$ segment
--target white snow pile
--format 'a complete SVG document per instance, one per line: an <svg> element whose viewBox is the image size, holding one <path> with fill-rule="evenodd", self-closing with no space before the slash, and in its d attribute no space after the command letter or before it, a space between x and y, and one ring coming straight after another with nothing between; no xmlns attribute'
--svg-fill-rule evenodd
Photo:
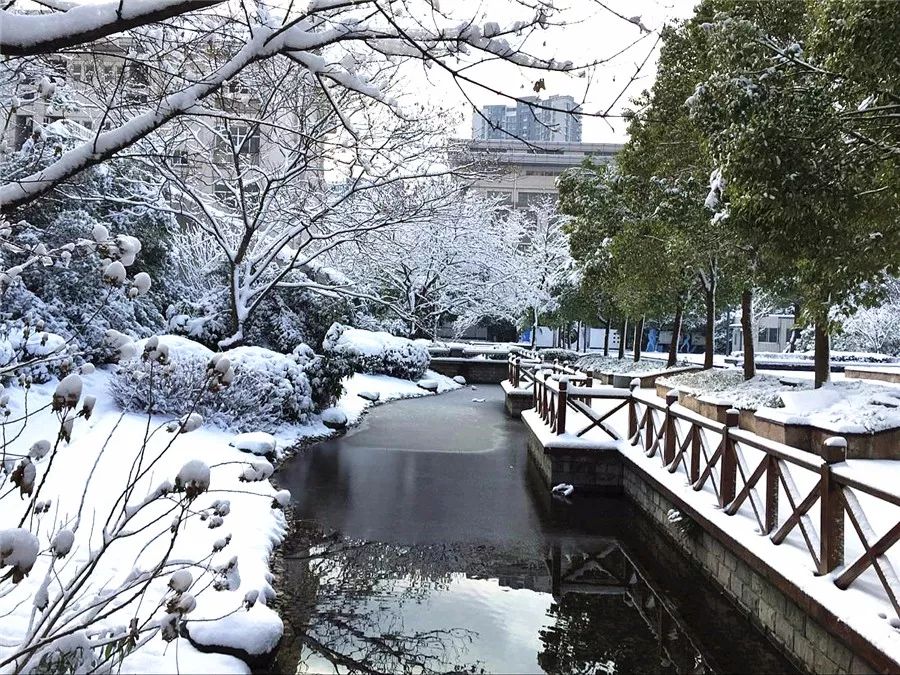
<svg viewBox="0 0 900 675"><path fill-rule="evenodd" d="M346 427L348 423L348 418L346 413L339 407L333 407L322 411L321 416L322 421L325 426L332 429L342 429Z"/></svg>
<svg viewBox="0 0 900 675"><path fill-rule="evenodd" d="M365 390L363 391L359 391L357 395L365 400L373 402L378 401L380 397L380 393L376 391L369 391Z"/></svg>
<svg viewBox="0 0 900 675"><path fill-rule="evenodd" d="M383 332L370 331L348 327L335 322L330 328L323 342L323 349L326 353L339 355L347 359L357 372L388 375L409 380L416 380L424 375L430 361L428 350L415 342Z"/></svg>
<svg viewBox="0 0 900 675"><path fill-rule="evenodd" d="M265 432L248 432L235 436L229 444L241 451L263 456L268 455L273 455L276 447L276 442L274 436Z"/></svg>
<svg viewBox="0 0 900 675"><path fill-rule="evenodd" d="M417 386L427 391L432 392L436 392L439 386L437 381L432 379L422 379L417 382Z"/></svg>
<svg viewBox="0 0 900 675"><path fill-rule="evenodd" d="M761 417L783 423L810 425L839 434L862 434L900 428L900 388L855 380L848 380L828 384L817 390L782 392L783 407L773 408L760 408L756 414Z"/></svg>
<svg viewBox="0 0 900 675"><path fill-rule="evenodd" d="M368 408L395 400L427 396L433 393L419 387L417 382L381 375L357 373L344 381L345 394L336 405L347 415L348 426L356 425ZM448 377L432 371L426 371L427 378L438 383L437 393L443 393L461 388L461 386ZM323 425L320 429L321 434L333 433ZM367 397L377 394L375 401ZM366 392L367 398L360 395Z"/></svg>
<svg viewBox="0 0 900 675"><path fill-rule="evenodd" d="M760 374L750 380L744 381L742 371L735 369L715 369L688 373L677 374L658 379L656 383L674 388L713 404L729 404L738 409L751 411L766 407L772 408L783 406L781 394L786 391L791 391L812 388L812 380L792 379Z"/></svg>
<svg viewBox="0 0 900 675"><path fill-rule="evenodd" d="M117 404L126 410L145 411L150 407L157 413L179 414L186 410L195 410L211 423L222 428L238 430L257 430L262 423L270 432L285 424L302 424L309 420L314 408L309 380L295 357L258 347L239 347L217 355L202 345L180 336L166 335L157 337L157 350L147 353L148 340L134 342L135 356L122 361L110 383L110 391ZM232 368L233 379L224 385L218 381ZM165 364L147 356L163 352ZM219 358L216 366L221 372L209 368L214 357Z"/></svg>

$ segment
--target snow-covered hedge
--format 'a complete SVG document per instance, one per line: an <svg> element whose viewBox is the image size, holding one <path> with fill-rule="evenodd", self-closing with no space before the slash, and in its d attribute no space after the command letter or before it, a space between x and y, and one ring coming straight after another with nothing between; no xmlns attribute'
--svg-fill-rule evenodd
<svg viewBox="0 0 900 675"><path fill-rule="evenodd" d="M637 374L656 372L668 370L665 361L654 359L644 359L634 362L629 355L624 359L596 354L590 354L581 357L575 362L575 366L582 369L591 369L607 373L620 374ZM692 365L685 361L678 361L673 368L679 368Z"/></svg>
<svg viewBox="0 0 900 675"><path fill-rule="evenodd" d="M384 332L376 332L357 329L335 323L330 328L323 342L323 349L326 354L344 357L357 372L383 374L404 379L415 380L421 378L427 370L430 360L427 349L407 339L394 336Z"/></svg>
<svg viewBox="0 0 900 675"><path fill-rule="evenodd" d="M572 350L560 348L549 348L545 349L541 349L537 352L544 362L553 362L554 360L558 360L563 363L570 363L575 361L580 358L581 354Z"/></svg>
<svg viewBox="0 0 900 675"><path fill-rule="evenodd" d="M295 357L256 347L239 347L223 353L220 358L228 359L234 371L234 380L228 387L216 392L208 391L207 369L214 353L205 347L180 336L166 335L158 339L169 349L165 365L143 358L145 340L135 343L137 355L120 363L110 384L111 394L118 405L125 410L152 410L158 413L181 415L193 410L218 427L240 430L258 430L262 426L273 428L286 423L303 423L314 410L313 394L308 377Z"/></svg>

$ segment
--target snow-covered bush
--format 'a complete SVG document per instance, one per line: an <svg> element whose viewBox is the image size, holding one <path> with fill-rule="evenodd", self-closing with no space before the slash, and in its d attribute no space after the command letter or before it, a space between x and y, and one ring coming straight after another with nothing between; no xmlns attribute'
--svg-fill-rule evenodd
<svg viewBox="0 0 900 675"><path fill-rule="evenodd" d="M572 363L582 356L576 351L560 348L548 348L539 350L540 357L546 362L551 362L558 360L562 363Z"/></svg>
<svg viewBox="0 0 900 675"><path fill-rule="evenodd" d="M407 339L380 332L375 332L357 329L335 323L330 328L323 342L323 349L326 354L344 357L357 372L383 374L405 379L414 380L421 378L426 371L430 362L430 357L427 349Z"/></svg>
<svg viewBox="0 0 900 675"><path fill-rule="evenodd" d="M235 430L257 430L263 425L272 428L288 423L303 423L314 410L313 393L308 377L295 357L256 347L239 347L217 355L202 345L179 336L168 335L159 337L159 342L169 348L165 364L144 357L147 341L136 342L137 355L120 363L110 383L110 392L117 405L126 410L150 410L157 413L180 414L190 411L198 412L211 424ZM218 392L209 392L207 368L215 357L227 361L233 369L234 377L228 388Z"/></svg>
<svg viewBox="0 0 900 675"><path fill-rule="evenodd" d="M845 320L840 330L834 337L832 347L837 350L859 352L879 352L885 354L900 355L900 298L892 298L880 306L869 308L862 308Z"/></svg>
<svg viewBox="0 0 900 675"><path fill-rule="evenodd" d="M143 208L119 204L116 199L126 201L138 191L143 197L151 188L143 188L145 175L134 162L119 162L112 166L88 170L68 187L66 198L37 201L17 213L17 221L4 230L0 252L0 270L20 266L22 271L5 284L1 318L8 320L44 321L48 329L68 339L76 338L80 355L95 361L107 360L110 355L103 350L103 337L110 328L138 337L146 337L162 328L162 309L168 302L172 275L168 273L169 235L174 225L173 218ZM130 287L101 282L102 273L110 261L118 261L117 270L154 282L139 292L129 296ZM14 173L18 164L26 160L20 155L0 155L0 173ZM47 158L29 156L26 163L41 165ZM66 139L54 138L62 149L68 147ZM40 262L27 264L37 256Z"/></svg>
<svg viewBox="0 0 900 675"><path fill-rule="evenodd" d="M339 355L317 355L307 344L300 344L292 352L309 380L315 410L320 411L333 406L344 393L343 380L353 374L353 368L347 359Z"/></svg>
<svg viewBox="0 0 900 675"><path fill-rule="evenodd" d="M276 426L281 423L303 423L314 410L313 394L307 375L294 357L259 347L238 347L223 353L222 357L229 360L235 371L234 384L220 398L222 408L209 419L223 427L259 428L261 421Z"/></svg>

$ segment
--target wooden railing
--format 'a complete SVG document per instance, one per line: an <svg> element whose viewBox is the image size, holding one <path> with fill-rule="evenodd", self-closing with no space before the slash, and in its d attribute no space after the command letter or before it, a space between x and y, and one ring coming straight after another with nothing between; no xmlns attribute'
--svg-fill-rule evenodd
<svg viewBox="0 0 900 675"><path fill-rule="evenodd" d="M807 552L818 575L834 573L834 584L845 590L869 570L873 570L885 597L900 616L900 581L886 553L900 540L900 510L900 496L895 486L878 485L871 477L862 478L846 465L846 440L838 435L827 439L816 454L775 442L739 428L739 411L730 408L723 424L677 405L678 392L670 392L664 400L638 388L638 380L632 381L630 390L592 386L590 373L558 373L552 366L534 370L534 398L536 412L553 433L580 436L597 427L613 438L626 441L633 447L640 447L647 457L656 457L670 474L682 474L693 491L705 490L715 496L719 507L729 516L741 514L751 517L775 546L783 543L793 531L800 534L795 541ZM609 418L627 407L627 434L624 438ZM853 542L845 528L845 515L861 545L849 561L846 554ZM867 510L889 524L879 535L867 516ZM614 403L601 411L591 406L591 400L608 399ZM570 411L579 413L581 429L570 428Z"/></svg>
<svg viewBox="0 0 900 675"><path fill-rule="evenodd" d="M527 390L533 386L536 372L540 370L549 370L556 374L576 376L585 376L584 372L562 363L557 360L550 362L543 361L538 351L520 350L510 354L508 360L509 380L513 387Z"/></svg>

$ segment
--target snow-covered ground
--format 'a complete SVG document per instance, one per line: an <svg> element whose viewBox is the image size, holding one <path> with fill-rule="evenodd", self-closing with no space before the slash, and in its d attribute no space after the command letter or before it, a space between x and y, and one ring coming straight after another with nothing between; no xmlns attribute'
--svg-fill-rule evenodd
<svg viewBox="0 0 900 675"><path fill-rule="evenodd" d="M740 370L726 369L682 374L660 379L659 382L716 404L728 403L739 409L754 410L761 416L784 423L811 425L840 434L875 432L900 427L900 387L884 382L853 379L836 380L817 390L813 390L813 380L805 378L796 378L794 373L779 376L760 374L748 381L744 381Z"/></svg>
<svg viewBox="0 0 900 675"><path fill-rule="evenodd" d="M180 586L196 605L184 615L192 641L242 650L252 655L272 651L281 635L282 621L270 606L274 594L268 560L285 533L285 519L280 508L290 497L267 481L274 467L261 453L274 441L277 455L302 438L334 434L318 419L306 426L259 430L274 432L238 435L207 425L174 438L166 429L169 418L120 412L107 394L111 372L101 369L83 376L84 396L95 395L98 401L89 420L76 419L69 442L35 462L35 485L41 485L41 501L51 500L34 519L31 531L38 535L41 552L32 570L18 585L6 580L0 595L0 661L8 657L43 613L34 606L49 592L51 604L61 585L81 566L95 560L96 568L76 591L75 603L84 609L139 570L150 571L167 553L178 495L155 502L138 514L112 543L108 543L107 515L120 512L116 503L135 465L147 470L127 502L134 506L163 482L200 478L209 467L209 488L192 501L179 524L167 567L150 582L142 598L120 607L98 622L108 630L123 633L133 617L143 620L166 615L165 603L173 597L171 585ZM244 660L226 654L201 652L183 637L166 643L160 631L135 651L124 651L121 672L150 673L212 673L249 672ZM19 419L26 408L35 414L21 433L13 422L6 426L6 452L26 454L36 441L55 441L60 422L49 406L58 385L55 381L25 389L9 387L9 420ZM358 395L364 392L381 402L398 398L433 394L411 382L378 375L356 375L348 380L346 392L337 405L352 425L373 402ZM8 492L0 498L2 522L15 526L26 512L29 500ZM53 559L50 543L63 528L74 532L74 542L66 558ZM429 371L425 377L437 383L439 393L461 386L450 379ZM169 580L174 569L185 568L191 576ZM85 618L76 611L67 619L74 628Z"/></svg>

